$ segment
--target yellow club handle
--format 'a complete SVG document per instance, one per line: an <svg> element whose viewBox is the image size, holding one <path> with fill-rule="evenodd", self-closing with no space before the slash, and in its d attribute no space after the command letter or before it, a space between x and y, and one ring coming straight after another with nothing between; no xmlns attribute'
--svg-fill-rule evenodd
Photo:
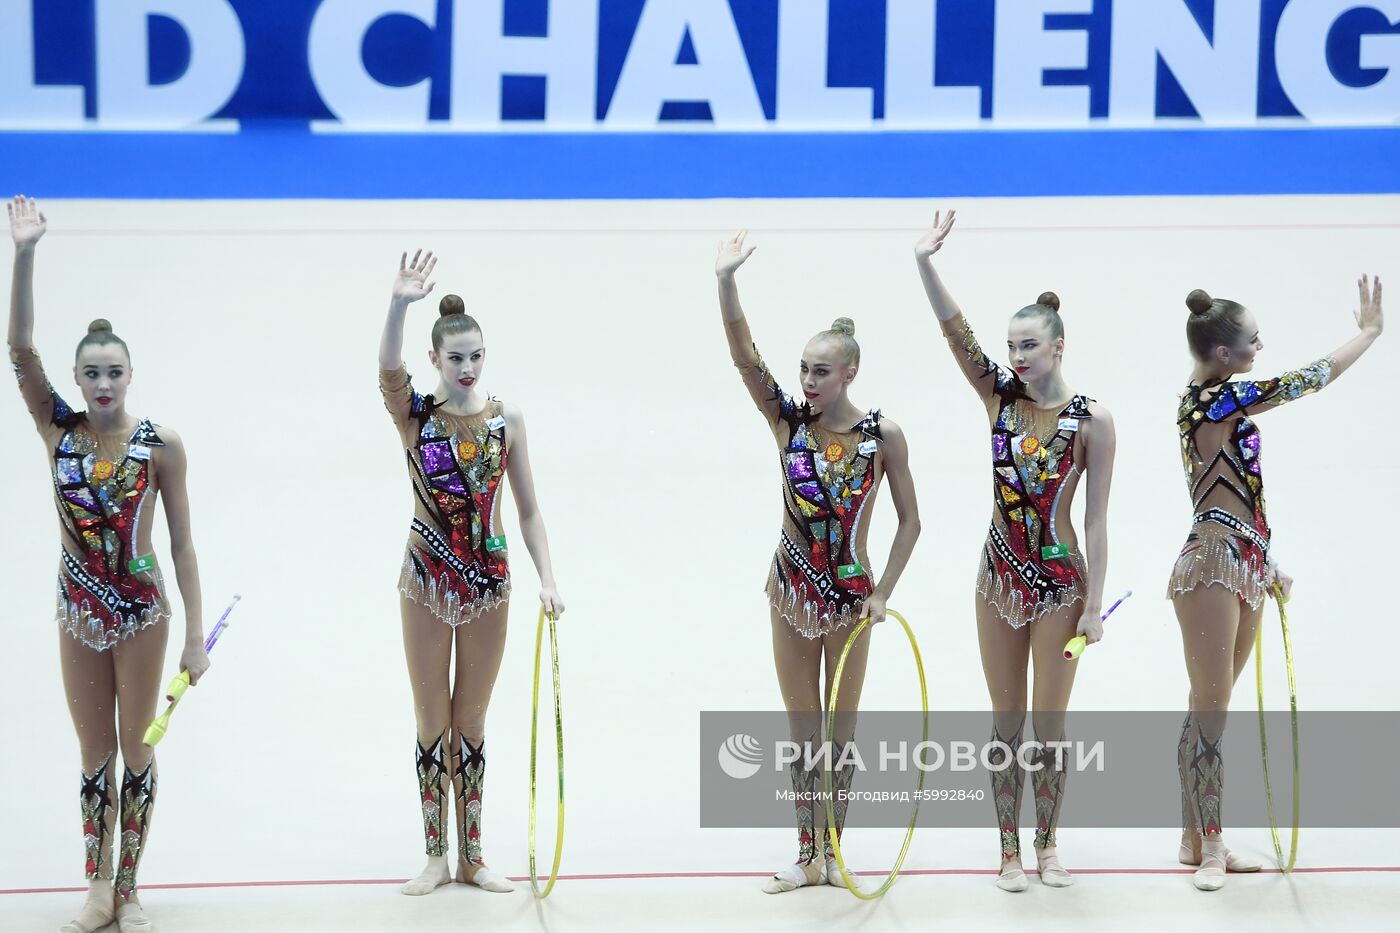
<svg viewBox="0 0 1400 933"><path fill-rule="evenodd" d="M167 707L163 713L149 725L143 737L144 744L151 747L156 745L164 738L168 728L170 716L191 684L188 670L182 670L168 685L166 698L169 702Z"/></svg>
<svg viewBox="0 0 1400 933"><path fill-rule="evenodd" d="M144 744L150 747L156 746L165 736L168 727L170 715L176 705L172 702L163 713L149 725L143 737Z"/></svg>
<svg viewBox="0 0 1400 933"><path fill-rule="evenodd" d="M1079 635L1068 641L1064 647L1063 656L1065 660L1072 660L1078 658L1085 649L1087 645L1087 636Z"/></svg>
<svg viewBox="0 0 1400 933"><path fill-rule="evenodd" d="M173 704L177 704L191 685L189 670L182 670L170 683L167 689L166 699Z"/></svg>

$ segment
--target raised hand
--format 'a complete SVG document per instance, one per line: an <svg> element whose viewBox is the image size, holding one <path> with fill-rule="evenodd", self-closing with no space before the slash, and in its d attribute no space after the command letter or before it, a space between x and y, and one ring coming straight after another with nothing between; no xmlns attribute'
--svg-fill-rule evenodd
<svg viewBox="0 0 1400 933"><path fill-rule="evenodd" d="M756 246L745 247L744 242L747 234L747 230L741 230L730 239L720 241L715 270L717 276L722 277L732 276L737 269L746 261L756 248Z"/></svg>
<svg viewBox="0 0 1400 933"><path fill-rule="evenodd" d="M6 205L12 237L17 249L32 249L46 232L46 216L39 210L35 200L21 195L15 197Z"/></svg>
<svg viewBox="0 0 1400 933"><path fill-rule="evenodd" d="M413 260L409 261L406 251L402 254L400 267L394 285L392 295L394 300L405 304L415 302L427 296L433 290L435 283L426 281L436 265L436 259L430 250L426 254L420 249L415 252Z"/></svg>
<svg viewBox="0 0 1400 933"><path fill-rule="evenodd" d="M1364 331L1372 331L1378 335L1383 327L1383 318L1381 301L1382 293L1382 284L1377 276L1373 281L1366 274L1358 282L1360 293L1360 307L1354 314L1358 327Z"/></svg>
<svg viewBox="0 0 1400 933"><path fill-rule="evenodd" d="M932 228L922 236L915 246L915 254L919 259L926 260L939 250L954 225L956 214L956 210L950 210L944 218L941 212L936 212Z"/></svg>

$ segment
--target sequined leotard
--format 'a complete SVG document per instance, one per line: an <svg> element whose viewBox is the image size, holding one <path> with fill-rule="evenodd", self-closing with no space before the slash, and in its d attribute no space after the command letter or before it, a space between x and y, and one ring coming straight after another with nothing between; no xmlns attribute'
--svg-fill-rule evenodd
<svg viewBox="0 0 1400 933"><path fill-rule="evenodd" d="M170 616L162 578L152 556L150 522L143 521L145 509L158 495L157 450L164 445L151 421L141 420L133 431L116 438L101 437L93 431L84 412L75 412L56 392L47 379L38 354L31 349L13 349L11 358L23 398L52 456L54 492L62 530L62 549L58 580L56 618L64 630L99 652Z"/></svg>
<svg viewBox="0 0 1400 933"><path fill-rule="evenodd" d="M413 390L408 372L403 368L380 371L380 385L386 406L399 431L415 496L415 511L398 587L403 596L428 607L437 617L455 627L508 600L510 588L506 542L497 520L498 494L504 486L508 449L502 403L492 398L477 415L468 416L446 413L431 395L423 396Z"/></svg>
<svg viewBox="0 0 1400 933"><path fill-rule="evenodd" d="M768 420L778 446L784 489L784 519L779 544L770 569L766 590L771 604L794 629L807 638L818 638L851 623L873 589L873 577L865 547L868 526L862 519L875 497L883 471L880 413L874 409L847 431L836 432L819 425L808 403L799 404L781 389L755 349L745 320L726 324L732 357L753 400Z"/></svg>
<svg viewBox="0 0 1400 933"><path fill-rule="evenodd" d="M1081 472L1077 461L1084 457L1079 432L1083 421L1091 417L1088 398L1078 394L1060 410L1038 408L1028 396L1023 382L1015 373L992 362L981 349L967 321L960 315L940 325L964 375L984 400L991 425L994 513L979 565L977 591L1013 628L1020 628L1043 614L1084 599L1087 570L1069 519L1069 503Z"/></svg>
<svg viewBox="0 0 1400 933"><path fill-rule="evenodd" d="M1269 380L1226 382L1217 379L1200 386L1190 385L1182 394L1178 411L1178 425L1185 475L1194 510L1193 527L1176 562L1167 592L1168 598L1201 585L1219 584L1234 592L1253 609L1260 605L1268 588L1268 553L1271 534L1265 511L1261 465L1261 437L1249 414L1312 394L1327 385L1335 360L1327 356L1301 368Z"/></svg>

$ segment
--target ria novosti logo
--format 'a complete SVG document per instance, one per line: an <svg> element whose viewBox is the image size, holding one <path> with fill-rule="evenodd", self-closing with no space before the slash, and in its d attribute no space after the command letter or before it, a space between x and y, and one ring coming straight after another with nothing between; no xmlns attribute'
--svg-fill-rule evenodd
<svg viewBox="0 0 1400 933"><path fill-rule="evenodd" d="M759 771L762 761L762 748L758 740L752 736L744 733L730 735L720 746L718 752L718 761L721 768L729 777L740 780L750 778Z"/></svg>
<svg viewBox="0 0 1400 933"><path fill-rule="evenodd" d="M812 744L780 739L774 743L773 769L783 771L798 761L804 769L852 769L863 774L871 770L906 772L912 767L925 772L947 770L954 773L977 770L1000 771L1010 767L1013 759L1022 769L1034 772L1050 767L1056 770L1105 771L1105 743L1102 739L1091 742L1059 740L1042 743L1033 739L1021 743L1014 749L1005 742L995 739L981 744L966 740L954 740L946 744L926 740L912 746L906 741L878 741L877 758L870 762L856 742ZM717 756L720 767L729 777L739 780L750 778L762 768L765 758L762 744L749 733L734 733L720 744Z"/></svg>

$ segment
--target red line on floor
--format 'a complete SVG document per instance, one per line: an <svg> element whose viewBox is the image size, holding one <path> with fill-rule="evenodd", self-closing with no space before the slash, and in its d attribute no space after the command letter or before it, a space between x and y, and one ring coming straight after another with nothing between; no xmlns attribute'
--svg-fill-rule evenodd
<svg viewBox="0 0 1400 933"><path fill-rule="evenodd" d="M410 879L347 879L178 883L141 885L141 889L160 890L358 885L401 885ZM754 878L766 877L772 873L761 871L735 871L731 872L648 872L626 873L562 874L558 880L624 880ZM1072 873L1088 875L1190 875L1195 869L1187 868L1094 869L1075 868ZM1400 866L1332 866L1294 868L1293 874L1355 873L1400 873ZM914 869L901 872L901 876L920 876L997 875L996 869ZM86 887L34 888L0 889L0 895L79 893L86 891ZM884 877L885 871L859 871L854 873L861 876ZM1281 868L1264 868L1260 874L1282 874ZM510 881L527 882L528 876L510 876ZM1028 869L1026 874L1036 874L1035 869Z"/></svg>

